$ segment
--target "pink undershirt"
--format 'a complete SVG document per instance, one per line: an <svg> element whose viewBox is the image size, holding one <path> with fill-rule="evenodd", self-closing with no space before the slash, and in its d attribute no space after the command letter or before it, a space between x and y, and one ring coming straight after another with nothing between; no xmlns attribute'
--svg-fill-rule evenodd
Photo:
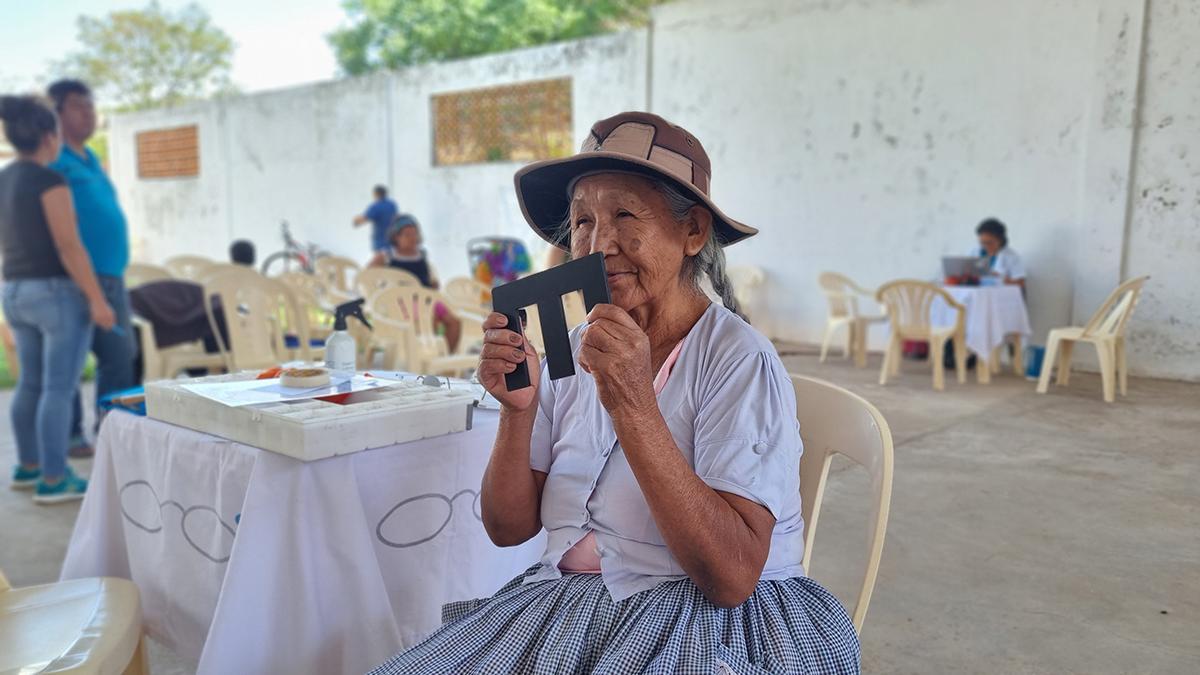
<svg viewBox="0 0 1200 675"><path fill-rule="evenodd" d="M597 574L601 572L600 565L600 557L594 533L589 530L584 537L563 555L558 565L559 569L564 572ZM673 366L677 360L683 344L682 339L672 350L656 375L653 382L654 391L657 396L664 388Z"/></svg>

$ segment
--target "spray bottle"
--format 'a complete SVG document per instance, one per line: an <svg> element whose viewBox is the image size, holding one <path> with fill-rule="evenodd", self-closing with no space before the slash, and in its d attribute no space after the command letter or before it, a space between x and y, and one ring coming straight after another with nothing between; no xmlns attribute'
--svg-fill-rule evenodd
<svg viewBox="0 0 1200 675"><path fill-rule="evenodd" d="M347 317L352 316L362 322L368 329L372 328L363 313L364 299L360 298L337 306L335 310L334 331L326 341L325 347L326 353L326 366L336 374L348 375L356 372L356 356L357 352L355 340L347 331Z"/></svg>

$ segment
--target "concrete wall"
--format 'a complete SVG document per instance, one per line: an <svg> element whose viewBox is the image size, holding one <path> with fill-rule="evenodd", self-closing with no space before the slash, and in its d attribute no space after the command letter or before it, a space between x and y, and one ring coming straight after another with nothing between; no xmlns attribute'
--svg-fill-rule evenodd
<svg viewBox="0 0 1200 675"><path fill-rule="evenodd" d="M1147 20L1148 40L1144 63L1137 146L1133 164L1134 180L1124 269L1131 275L1152 274L1131 329L1131 340L1141 368L1165 377L1200 379L1200 44L1200 4L1191 0L1153 0Z"/></svg>
<svg viewBox="0 0 1200 675"><path fill-rule="evenodd" d="M572 77L574 135L583 138L593 121L623 110L645 108L646 32L635 32L366 77L329 82L166 110L115 116L111 124L112 171L133 230L135 257L152 262L185 252L223 258L232 238L252 239L262 256L281 247L279 221L287 219L298 239L315 241L333 252L362 260L369 255L369 231L351 226L351 219L368 205L374 184L388 184L401 208L416 214L423 225L427 247L443 278L467 273L466 240L482 234L505 234L528 238L535 253L544 247L523 222L513 193L512 175L521 164L508 162L442 167L433 166L430 96L434 94L539 79ZM141 130L192 123L200 125L201 171L199 179L139 180L136 174L134 135Z"/></svg>
<svg viewBox="0 0 1200 675"><path fill-rule="evenodd" d="M288 218L298 233L340 253L362 258L368 234L348 227L375 182L389 183L401 205L424 221L428 248L444 277L465 272L465 240L483 233L512 234L543 248L521 220L511 187L515 163L432 167L430 95L442 92L565 75L573 77L575 132L581 140L592 121L624 109L649 108L688 128L704 141L714 163L713 195L729 213L762 229L764 234L729 249L730 263L762 265L769 281L752 312L759 326L774 337L815 342L823 326L825 306L814 285L820 270L838 270L869 286L897 277L935 278L941 254L961 254L974 243L973 226L987 215L1003 218L1030 270L1029 305L1038 343L1050 327L1083 322L1120 280L1147 272L1155 275L1131 328L1131 369L1138 374L1200 380L1200 285L1193 270L1200 243L1196 173L1199 46L1190 38L1200 27L1198 4L1184 0L908 0L686 0L657 7L650 30L281 91L169 111L117 117L112 125L113 167L144 256L155 260L184 250L220 255L233 235L252 237L263 251L277 248L279 219ZM201 123L202 169L197 181L137 181L131 159L133 132L188 121Z"/></svg>

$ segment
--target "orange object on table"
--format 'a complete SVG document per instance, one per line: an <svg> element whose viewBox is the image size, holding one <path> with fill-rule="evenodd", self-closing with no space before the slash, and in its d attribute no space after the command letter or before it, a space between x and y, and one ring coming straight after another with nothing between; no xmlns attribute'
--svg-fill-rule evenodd
<svg viewBox="0 0 1200 675"><path fill-rule="evenodd" d="M280 377L282 371L282 367L276 366L263 371L258 374L255 379L261 380L264 379L272 379Z"/></svg>

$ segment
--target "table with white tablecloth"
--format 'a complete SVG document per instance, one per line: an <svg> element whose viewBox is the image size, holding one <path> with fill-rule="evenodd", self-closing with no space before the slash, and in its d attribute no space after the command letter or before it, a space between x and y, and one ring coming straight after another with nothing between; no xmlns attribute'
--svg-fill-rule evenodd
<svg viewBox="0 0 1200 675"><path fill-rule="evenodd" d="M487 596L538 560L545 542L542 536L515 548L494 547L482 528L478 492L498 423L497 412L477 411L470 431L307 463L150 419L114 412L101 428L91 482L70 543L61 577L115 576L132 579L141 591L146 631L182 655L199 661L199 673L360 673L428 634L440 624L440 608L446 602Z"/></svg>
<svg viewBox="0 0 1200 675"><path fill-rule="evenodd" d="M1004 343L1009 335L1029 336L1031 332L1028 314L1021 288L1015 285L997 285L993 286L946 286L945 290L966 308L965 327L967 348L977 356L980 379L986 382L993 350ZM938 299L930 306L931 324L937 326L953 326L955 321L955 314L946 303Z"/></svg>

